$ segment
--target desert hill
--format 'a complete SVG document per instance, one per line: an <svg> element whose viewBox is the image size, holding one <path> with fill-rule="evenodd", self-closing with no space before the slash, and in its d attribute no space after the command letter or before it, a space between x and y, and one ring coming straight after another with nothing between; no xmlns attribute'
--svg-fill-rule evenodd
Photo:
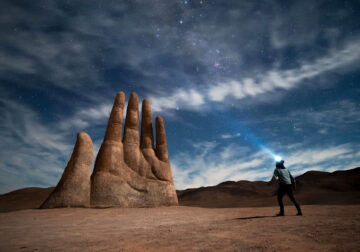
<svg viewBox="0 0 360 252"><path fill-rule="evenodd" d="M49 195L53 191L54 187L45 188L33 187L25 188L17 190L4 194L0 195L0 212L5 212L26 209L32 209L40 207L40 206Z"/></svg>
<svg viewBox="0 0 360 252"><path fill-rule="evenodd" d="M273 206L277 205L276 195L277 181L271 181L267 182L261 181L240 181L236 182L232 181L227 181L214 186L187 189L177 191L180 205L187 206L210 207L252 207ZM341 171L330 172L309 171L297 177L297 188L295 195L300 204L360 204L360 167L354 169ZM54 187L44 188L39 188L33 187L21 189L0 195L0 212L5 212L17 210L38 208L47 197L53 191ZM289 203L287 197L284 197L284 202Z"/></svg>
<svg viewBox="0 0 360 252"><path fill-rule="evenodd" d="M251 182L249 181L227 181L214 186L205 187L182 190L177 191L180 204L187 206L214 207L251 207L272 206L277 204L276 195L277 185L277 181L264 182L260 181ZM360 167L349 170L331 172L309 171L301 175L296 178L297 184L297 188L295 192L295 196L301 204L360 204ZM284 201L289 203L286 196Z"/></svg>

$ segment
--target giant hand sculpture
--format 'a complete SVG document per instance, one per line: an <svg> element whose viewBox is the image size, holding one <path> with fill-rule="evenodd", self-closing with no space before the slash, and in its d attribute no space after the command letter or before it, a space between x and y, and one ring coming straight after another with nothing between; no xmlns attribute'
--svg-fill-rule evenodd
<svg viewBox="0 0 360 252"><path fill-rule="evenodd" d="M118 92L109 119L103 143L96 158L94 170L91 176L91 187L90 183L90 167L93 157L93 145L90 137L85 133L79 133L71 158L55 190L42 205L41 208L88 206L95 207L152 207L168 205L178 205L178 200L174 186L168 154L164 124L161 117L156 117L156 148L154 148L154 140L150 102L146 98L142 104L141 141L139 145L139 133L138 98L135 92L131 94L128 104L123 140L121 139L122 135L123 110L125 102L125 96L123 92Z"/></svg>
<svg viewBox="0 0 360 252"><path fill-rule="evenodd" d="M156 148L154 148L154 140L152 124L151 108L149 100L145 99L142 104L141 140L139 144L139 125L138 98L136 93L132 93L129 99L124 129L124 136L121 140L122 133L123 111L125 100L125 96L123 92L119 92L115 99L106 130L105 137L96 159L93 173L91 177L91 206L96 207L109 207L113 206L126 207L152 207L166 205L178 205L178 200L174 186L168 154L164 124L161 117L156 117Z"/></svg>

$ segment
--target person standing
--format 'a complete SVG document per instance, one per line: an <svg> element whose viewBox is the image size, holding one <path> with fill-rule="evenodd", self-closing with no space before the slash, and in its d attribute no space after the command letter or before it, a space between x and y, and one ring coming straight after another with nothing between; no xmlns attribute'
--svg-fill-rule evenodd
<svg viewBox="0 0 360 252"><path fill-rule="evenodd" d="M301 217L302 213L300 206L295 199L293 193L293 185L295 189L295 180L288 169L284 166L284 160L280 160L282 161L276 162L276 167L274 172L273 177L279 180L279 186L277 194L278 201L280 208L280 212L275 216L284 216L284 207L282 199L285 194L287 194L295 206L298 212L297 215Z"/></svg>

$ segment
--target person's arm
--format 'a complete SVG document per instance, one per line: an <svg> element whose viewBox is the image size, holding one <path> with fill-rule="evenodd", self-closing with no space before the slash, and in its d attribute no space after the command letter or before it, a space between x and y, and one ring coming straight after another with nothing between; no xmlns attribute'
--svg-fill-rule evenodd
<svg viewBox="0 0 360 252"><path fill-rule="evenodd" d="M292 175L289 170L288 170L290 177L293 189L295 190L296 188L296 181L294 177Z"/></svg>
<svg viewBox="0 0 360 252"><path fill-rule="evenodd" d="M289 170L288 170L290 178L292 179L290 180L294 180L294 178L290 172Z"/></svg>
<svg viewBox="0 0 360 252"><path fill-rule="evenodd" d="M278 179L279 176L278 173L277 169L275 169L274 172L272 179L275 179L273 178Z"/></svg>

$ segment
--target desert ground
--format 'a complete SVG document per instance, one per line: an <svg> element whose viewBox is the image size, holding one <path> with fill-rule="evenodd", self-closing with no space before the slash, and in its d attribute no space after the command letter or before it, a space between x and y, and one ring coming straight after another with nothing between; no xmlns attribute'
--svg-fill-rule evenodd
<svg viewBox="0 0 360 252"><path fill-rule="evenodd" d="M360 251L360 205L303 205L304 216L295 216L296 211L293 206L287 205L285 217L273 217L278 211L278 207L228 208L206 208L181 206L175 207L147 208L117 208L97 209L75 208L51 209L44 210L32 209L0 213L0 251Z"/></svg>
<svg viewBox="0 0 360 252"><path fill-rule="evenodd" d="M307 172L297 178L298 186L294 196L302 206L304 216L296 216L296 210L287 197L284 197L286 217L274 217L278 211L276 196L277 183L272 182L228 181L215 186L188 189L177 192L180 206L153 208L71 208L37 209L55 188L25 188L0 195L0 251L360 251L360 168L330 173L320 172Z"/></svg>

